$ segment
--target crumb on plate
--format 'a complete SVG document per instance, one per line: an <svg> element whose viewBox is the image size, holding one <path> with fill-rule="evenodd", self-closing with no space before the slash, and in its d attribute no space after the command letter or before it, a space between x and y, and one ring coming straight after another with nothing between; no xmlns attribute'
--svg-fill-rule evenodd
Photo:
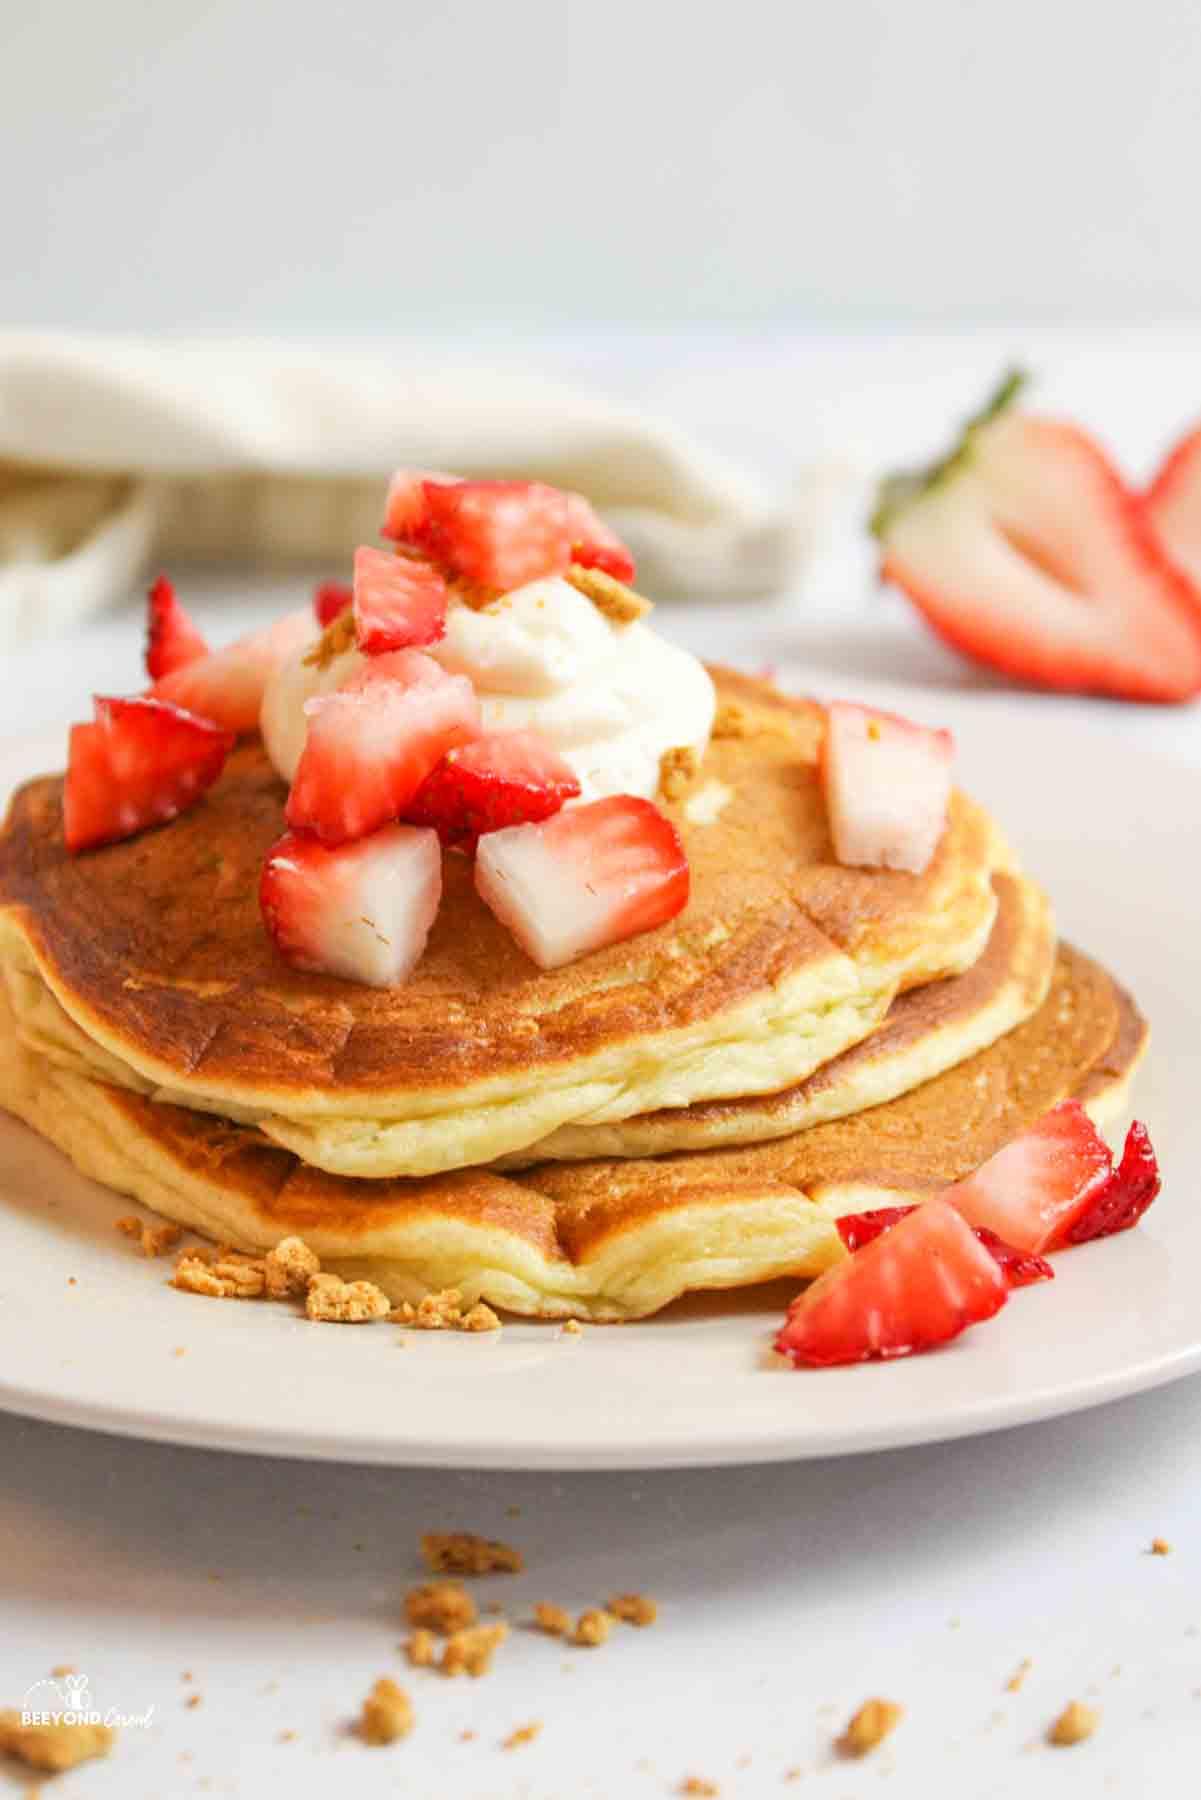
<svg viewBox="0 0 1201 1800"><path fill-rule="evenodd" d="M1100 1716L1098 1711L1080 1701L1072 1701L1063 1710L1050 1726L1047 1733L1047 1742L1058 1747L1069 1747L1084 1741L1092 1736L1098 1727Z"/></svg>
<svg viewBox="0 0 1201 1800"><path fill-rule="evenodd" d="M359 1734L365 1743L378 1747L385 1746L407 1735L413 1727L414 1715L408 1696L392 1678L385 1676L377 1680L363 1703L358 1726Z"/></svg>
<svg viewBox="0 0 1201 1800"><path fill-rule="evenodd" d="M385 1318L390 1311L390 1302L381 1289L371 1282L362 1280L349 1282L334 1274L318 1274L311 1279L307 1290L305 1310L309 1320L320 1322L363 1323Z"/></svg>
<svg viewBox="0 0 1201 1800"><path fill-rule="evenodd" d="M453 1677L465 1673L476 1679L489 1671L495 1650L507 1639L509 1628L504 1622L490 1625L477 1625L455 1633L446 1640L439 1667L446 1676Z"/></svg>
<svg viewBox="0 0 1201 1800"><path fill-rule="evenodd" d="M117 1735L112 1728L101 1724L72 1723L22 1724L20 1711L4 1708L0 1713L0 1753L24 1762L27 1766L49 1773L62 1772L90 1759L108 1755Z"/></svg>
<svg viewBox="0 0 1201 1800"><path fill-rule="evenodd" d="M903 1714L903 1708L898 1704L878 1698L871 1698L863 1703L849 1721L837 1745L843 1755L859 1757L874 1751L895 1728Z"/></svg>
<svg viewBox="0 0 1201 1800"><path fill-rule="evenodd" d="M404 1599L405 1617L413 1627L423 1627L445 1636L475 1624L478 1616L475 1602L460 1584L454 1582L425 1583L409 1590Z"/></svg>
<svg viewBox="0 0 1201 1800"><path fill-rule="evenodd" d="M570 1616L564 1608L547 1602L539 1602L534 1609L534 1622L537 1628L547 1635L564 1637L570 1632L572 1625Z"/></svg>
<svg viewBox="0 0 1201 1800"><path fill-rule="evenodd" d="M577 1619L571 1641L579 1646L596 1647L602 1644L608 1639L615 1621L609 1613L601 1609L586 1609Z"/></svg>
<svg viewBox="0 0 1201 1800"><path fill-rule="evenodd" d="M618 1620L640 1628L655 1624L658 1615L656 1603L647 1596L636 1592L614 1596L607 1603L606 1611Z"/></svg>
<svg viewBox="0 0 1201 1800"><path fill-rule="evenodd" d="M535 1740L542 1730L542 1721L533 1721L513 1730L502 1742L501 1746L505 1751L510 1751L529 1743Z"/></svg>
<svg viewBox="0 0 1201 1800"><path fill-rule="evenodd" d="M472 1532L424 1533L420 1541L421 1553L428 1566L437 1573L477 1576L495 1572L518 1573L525 1567L520 1551L500 1541L486 1539Z"/></svg>

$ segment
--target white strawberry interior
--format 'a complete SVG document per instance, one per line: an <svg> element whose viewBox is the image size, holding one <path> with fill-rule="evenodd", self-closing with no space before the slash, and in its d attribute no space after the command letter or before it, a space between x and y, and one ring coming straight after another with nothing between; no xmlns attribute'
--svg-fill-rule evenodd
<svg viewBox="0 0 1201 1800"><path fill-rule="evenodd" d="M487 834L479 842L475 877L477 890L498 919L506 926L529 956L543 968L558 967L620 934L612 929L614 900L597 882L590 882L588 860L565 854L550 821L545 825L523 825Z"/></svg>
<svg viewBox="0 0 1201 1800"><path fill-rule="evenodd" d="M305 951L311 960L329 973L374 986L394 986L408 977L423 951L441 899L442 855L436 832L396 824L312 862L296 863L291 918L304 920Z"/></svg>
<svg viewBox="0 0 1201 1800"><path fill-rule="evenodd" d="M929 865L945 827L951 791L952 741L948 733L931 730L844 702L830 705L823 774L831 832L838 862L851 866L881 867L919 873Z"/></svg>

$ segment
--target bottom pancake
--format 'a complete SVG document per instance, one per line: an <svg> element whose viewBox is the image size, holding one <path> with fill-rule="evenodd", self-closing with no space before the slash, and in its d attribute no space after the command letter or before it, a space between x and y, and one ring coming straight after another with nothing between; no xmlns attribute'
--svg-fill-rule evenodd
<svg viewBox="0 0 1201 1800"><path fill-rule="evenodd" d="M840 1213L901 1198L921 1198L974 1169L1025 1125L1067 1095L1077 1095L1099 1121L1115 1114L1145 1045L1146 1027L1133 1002L1095 962L1063 945L1046 1000L1036 1014L997 1043L899 1099L768 1143L654 1158L543 1164L514 1176L477 1168L424 1179L358 1180L310 1168L254 1130L143 1097L55 1065L19 1043L8 1012L0 1014L0 1102L68 1154L83 1173L133 1197L170 1219L248 1251L263 1251L290 1233L300 1235L338 1273L373 1279L397 1301L454 1285L464 1296L526 1315L615 1321L647 1316L689 1290L740 1287L786 1275L812 1277L843 1253L833 1223Z"/></svg>

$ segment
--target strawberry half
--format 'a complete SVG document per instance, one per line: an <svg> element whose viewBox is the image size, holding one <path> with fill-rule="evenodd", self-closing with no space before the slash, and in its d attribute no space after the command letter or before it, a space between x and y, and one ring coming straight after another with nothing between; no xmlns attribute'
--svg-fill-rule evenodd
<svg viewBox="0 0 1201 1800"><path fill-rule="evenodd" d="M818 758L835 856L843 865L881 867L920 873L929 865L945 828L950 797L954 740L949 732L922 727L902 718L844 702L832 702L827 709L827 725Z"/></svg>
<svg viewBox="0 0 1201 1800"><path fill-rule="evenodd" d="M480 708L469 679L451 674L417 650L404 650L374 657L360 673L334 691L306 703L307 735L285 811L290 827L311 832L330 845L360 838L402 815L429 774L448 751L480 734Z"/></svg>
<svg viewBox="0 0 1201 1800"><path fill-rule="evenodd" d="M881 576L902 588L938 634L963 653L1019 679L1046 687L1152 701L1179 701L1201 693L1201 593L1165 553L1143 505L1124 483L1097 443L1069 422L1044 419L1013 408L1023 379L1015 373L967 427L954 451L926 471L885 481L871 527L882 544Z"/></svg>
<svg viewBox="0 0 1201 1800"><path fill-rule="evenodd" d="M571 543L571 561L585 568L596 568L623 582L631 582L636 576L636 564L628 548L611 528L607 526L584 496L576 493L566 493L566 501L568 529Z"/></svg>
<svg viewBox="0 0 1201 1800"><path fill-rule="evenodd" d="M373 655L409 648L424 648L445 636L448 593L443 575L428 563L362 545L355 551L353 599L357 645L364 654Z"/></svg>
<svg viewBox="0 0 1201 1800"><path fill-rule="evenodd" d="M352 844L330 850L311 837L286 834L268 853L260 881L260 904L266 926L282 957L294 966L378 986L392 986L405 980L421 956L439 905L442 880L441 850L435 832L394 824Z"/></svg>
<svg viewBox="0 0 1201 1800"><path fill-rule="evenodd" d="M992 1316L1006 1303L1010 1284L997 1262L953 1208L936 1197L919 1206L859 1252L830 1268L794 1301L774 1347L799 1365L828 1366L909 1355L949 1341L968 1327Z"/></svg>
<svg viewBox="0 0 1201 1800"><path fill-rule="evenodd" d="M572 768L547 740L535 731L488 734L449 752L421 786L404 816L412 822L434 827L445 842L457 844L506 827L545 820L559 811L566 801L578 797L581 786Z"/></svg>
<svg viewBox="0 0 1201 1800"><path fill-rule="evenodd" d="M71 852L130 837L147 827L168 821L198 801L220 774L234 736L170 704L151 698L94 698L95 722L72 726L63 799L65 844Z"/></svg>
<svg viewBox="0 0 1201 1800"><path fill-rule="evenodd" d="M1065 1100L1033 1123L966 1178L946 1189L942 1197L973 1226L988 1228L1017 1249L1038 1254L1070 1242L1070 1230L1109 1181L1112 1168L1111 1153L1079 1101Z"/></svg>
<svg viewBox="0 0 1201 1800"><path fill-rule="evenodd" d="M1147 514L1161 543L1172 560L1197 584L1201 584L1201 431L1200 427L1182 439L1166 456L1145 495Z"/></svg>
<svg viewBox="0 0 1201 1800"><path fill-rule="evenodd" d="M237 734L257 732L264 689L276 668L315 638L315 627L312 612L306 609L280 618L268 627L194 661L157 681L150 691L152 698L168 701Z"/></svg>
<svg viewBox="0 0 1201 1800"><path fill-rule="evenodd" d="M354 589L348 584L335 581L327 581L318 585L314 592L313 603L316 620L323 630L331 624L353 603Z"/></svg>
<svg viewBox="0 0 1201 1800"><path fill-rule="evenodd" d="M1011 1287L1019 1287L1054 1278L1054 1269L1044 1257L1016 1249L987 1228L974 1227L974 1234L1002 1269ZM836 1221L836 1229L846 1249L854 1253L890 1229L915 1210L913 1204L869 1210L858 1214L845 1215Z"/></svg>
<svg viewBox="0 0 1201 1800"><path fill-rule="evenodd" d="M536 482L496 481L441 483L426 481L423 486L427 514L410 539L452 574L472 584L507 593L539 578L564 572L571 564L572 544L566 495L555 489Z"/></svg>
<svg viewBox="0 0 1201 1800"><path fill-rule="evenodd" d="M589 951L651 929L680 913L688 901L691 874L681 841L673 825L650 801L628 795L617 795L559 812L546 821L492 832L480 840L475 876L476 888L487 905L539 967L558 967Z"/></svg>
<svg viewBox="0 0 1201 1800"><path fill-rule="evenodd" d="M414 542L426 520L427 510L425 487L427 482L449 485L457 484L461 478L444 472L403 467L395 471L390 481L385 506L385 517L380 529L380 535L399 542Z"/></svg>
<svg viewBox="0 0 1201 1800"><path fill-rule="evenodd" d="M208 644L178 599L171 581L160 573L148 591L147 640L145 658L147 673L153 682L209 654Z"/></svg>
<svg viewBox="0 0 1201 1800"><path fill-rule="evenodd" d="M1078 1244L1129 1229L1141 1218L1160 1192L1161 1178L1155 1153L1145 1126L1136 1120L1128 1132L1121 1161L1108 1180L1092 1197L1087 1205L1060 1239L1063 1244Z"/></svg>

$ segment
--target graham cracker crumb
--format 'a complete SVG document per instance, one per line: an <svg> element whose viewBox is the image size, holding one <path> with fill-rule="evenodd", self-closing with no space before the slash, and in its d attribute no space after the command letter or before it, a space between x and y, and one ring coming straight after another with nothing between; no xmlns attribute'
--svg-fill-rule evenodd
<svg viewBox="0 0 1201 1800"><path fill-rule="evenodd" d="M404 1645L404 1650L410 1665L417 1667L432 1667L437 1659L437 1648L435 1636L430 1630L423 1628L414 1631Z"/></svg>
<svg viewBox="0 0 1201 1800"><path fill-rule="evenodd" d="M583 1329L581 1322L573 1317L565 1320L561 1327L561 1335L576 1336L582 1335Z"/></svg>
<svg viewBox="0 0 1201 1800"><path fill-rule="evenodd" d="M502 1542L483 1538L471 1533L457 1532L453 1533L425 1533L421 1539L421 1552L428 1566L436 1573L476 1576L495 1572L518 1573L524 1569L524 1560L520 1551Z"/></svg>
<svg viewBox="0 0 1201 1800"><path fill-rule="evenodd" d="M657 1605L652 1599L639 1593L629 1593L613 1597L607 1603L607 1612L618 1620L640 1628L654 1624L657 1619Z"/></svg>
<svg viewBox="0 0 1201 1800"><path fill-rule="evenodd" d="M456 1633L447 1639L443 1652L440 1665L442 1672L450 1678L465 1673L475 1679L488 1672L495 1650L508 1638L509 1630L507 1624L501 1622L493 1625L477 1625Z"/></svg>
<svg viewBox="0 0 1201 1800"><path fill-rule="evenodd" d="M1016 1693L1020 1691L1033 1665L1031 1658L1024 1656L1005 1685L1007 1692Z"/></svg>
<svg viewBox="0 0 1201 1800"><path fill-rule="evenodd" d="M859 1757L870 1753L893 1731L903 1715L903 1708L895 1703L877 1698L873 1698L866 1701L852 1717L837 1745L843 1755Z"/></svg>
<svg viewBox="0 0 1201 1800"><path fill-rule="evenodd" d="M690 746L678 746L664 751L660 759L659 793L669 802L679 801L685 796L700 767L700 759L695 749Z"/></svg>
<svg viewBox="0 0 1201 1800"><path fill-rule="evenodd" d="M588 1609L579 1616L572 1637L572 1643L587 1647L597 1647L607 1641L615 1621L609 1613L600 1609Z"/></svg>
<svg viewBox="0 0 1201 1800"><path fill-rule="evenodd" d="M357 639L353 607L347 607L327 626L321 636L303 658L304 665L324 670L339 656L356 645Z"/></svg>
<svg viewBox="0 0 1201 1800"><path fill-rule="evenodd" d="M192 1693L184 1702L185 1706L190 1709L197 1709L202 1703L202 1696L197 1693Z"/></svg>
<svg viewBox="0 0 1201 1800"><path fill-rule="evenodd" d="M103 1725L65 1723L42 1725L22 1725L20 1712L15 1709L2 1709L0 1713L0 1753L16 1758L30 1767L49 1773L62 1772L90 1759L108 1755L117 1735L112 1728Z"/></svg>
<svg viewBox="0 0 1201 1800"><path fill-rule="evenodd" d="M476 1739L477 1733L470 1728L466 1728L459 1733L459 1742L471 1742Z"/></svg>
<svg viewBox="0 0 1201 1800"><path fill-rule="evenodd" d="M473 610L482 611L498 607L499 603L507 599L505 591L482 584L471 582L460 576L447 579L448 594Z"/></svg>
<svg viewBox="0 0 1201 1800"><path fill-rule="evenodd" d="M359 1722L359 1734L365 1743L378 1747L385 1746L408 1734L413 1727L414 1717L411 1704L407 1695L391 1677L378 1678L363 1704Z"/></svg>
<svg viewBox="0 0 1201 1800"><path fill-rule="evenodd" d="M390 1301L379 1287L368 1281L347 1282L332 1274L318 1274L311 1278L306 1297L306 1315L310 1320L320 1322L364 1323L387 1317L390 1311Z"/></svg>
<svg viewBox="0 0 1201 1800"><path fill-rule="evenodd" d="M682 1780L678 1789L678 1793L685 1796L702 1797L709 1797L709 1800L720 1794L720 1789L717 1783L695 1775L691 1775Z"/></svg>
<svg viewBox="0 0 1201 1800"><path fill-rule="evenodd" d="M566 1610L554 1604L542 1602L536 1605L534 1611L534 1620L536 1627L547 1635L564 1637L571 1629L571 1619Z"/></svg>
<svg viewBox="0 0 1201 1800"><path fill-rule="evenodd" d="M321 1272L320 1258L300 1238L293 1236L281 1240L264 1258L266 1291L269 1298L278 1299L305 1293L312 1278Z"/></svg>
<svg viewBox="0 0 1201 1800"><path fill-rule="evenodd" d="M210 1262L191 1249L183 1252L177 1260L171 1284L182 1291L218 1298L230 1297L252 1299L261 1297L265 1289L266 1278L263 1260L249 1257L236 1252L226 1252Z"/></svg>
<svg viewBox="0 0 1201 1800"><path fill-rule="evenodd" d="M459 1330L472 1332L501 1330L501 1321L491 1308L479 1301L465 1312L462 1307L462 1296L459 1290L451 1288L427 1295L415 1306L405 1300L388 1315L393 1322L419 1330Z"/></svg>
<svg viewBox="0 0 1201 1800"><path fill-rule="evenodd" d="M799 1767L794 1766L785 1770L782 1780L786 1783L795 1783L801 1779L802 1771Z"/></svg>
<svg viewBox="0 0 1201 1800"><path fill-rule="evenodd" d="M1171 1554L1172 1550L1171 1544L1163 1538L1158 1536L1152 1539L1150 1546L1150 1554L1158 1556L1165 1556Z"/></svg>
<svg viewBox="0 0 1201 1800"><path fill-rule="evenodd" d="M1047 1741L1054 1746L1067 1747L1081 1742L1092 1736L1099 1724L1099 1712L1079 1701L1073 1701L1067 1705L1048 1730Z"/></svg>
<svg viewBox="0 0 1201 1800"><path fill-rule="evenodd" d="M276 1741L282 1744L291 1743L297 1741L299 1733L293 1729L286 1729L279 1732Z"/></svg>
<svg viewBox="0 0 1201 1800"><path fill-rule="evenodd" d="M542 1721L533 1721L517 1728L502 1741L501 1747L508 1752L535 1740L542 1730Z"/></svg>
<svg viewBox="0 0 1201 1800"><path fill-rule="evenodd" d="M603 571L572 564L568 570L565 579L615 625L626 625L646 616L652 609L652 603L621 582Z"/></svg>
<svg viewBox="0 0 1201 1800"><path fill-rule="evenodd" d="M501 1329L501 1321L492 1309L483 1302L477 1302L461 1319L461 1329L468 1332L489 1332Z"/></svg>
<svg viewBox="0 0 1201 1800"><path fill-rule="evenodd" d="M116 1228L124 1234L137 1240L140 1253L146 1258L157 1258L176 1246L182 1236L182 1229L174 1223L149 1224L131 1214L116 1220Z"/></svg>
<svg viewBox="0 0 1201 1800"><path fill-rule="evenodd" d="M64 1664L54 1665L51 1671L51 1676L56 1679L64 1677L68 1675L77 1673L77 1668L73 1665Z"/></svg>
<svg viewBox="0 0 1201 1800"><path fill-rule="evenodd" d="M736 701L724 701L717 706L711 735L714 739L729 738L739 739L749 737L753 729L750 715L747 709Z"/></svg>
<svg viewBox="0 0 1201 1800"><path fill-rule="evenodd" d="M423 1627L445 1636L475 1624L478 1616L475 1603L462 1586L456 1583L430 1583L413 1588L405 1596L405 1613L408 1623L416 1627Z"/></svg>

